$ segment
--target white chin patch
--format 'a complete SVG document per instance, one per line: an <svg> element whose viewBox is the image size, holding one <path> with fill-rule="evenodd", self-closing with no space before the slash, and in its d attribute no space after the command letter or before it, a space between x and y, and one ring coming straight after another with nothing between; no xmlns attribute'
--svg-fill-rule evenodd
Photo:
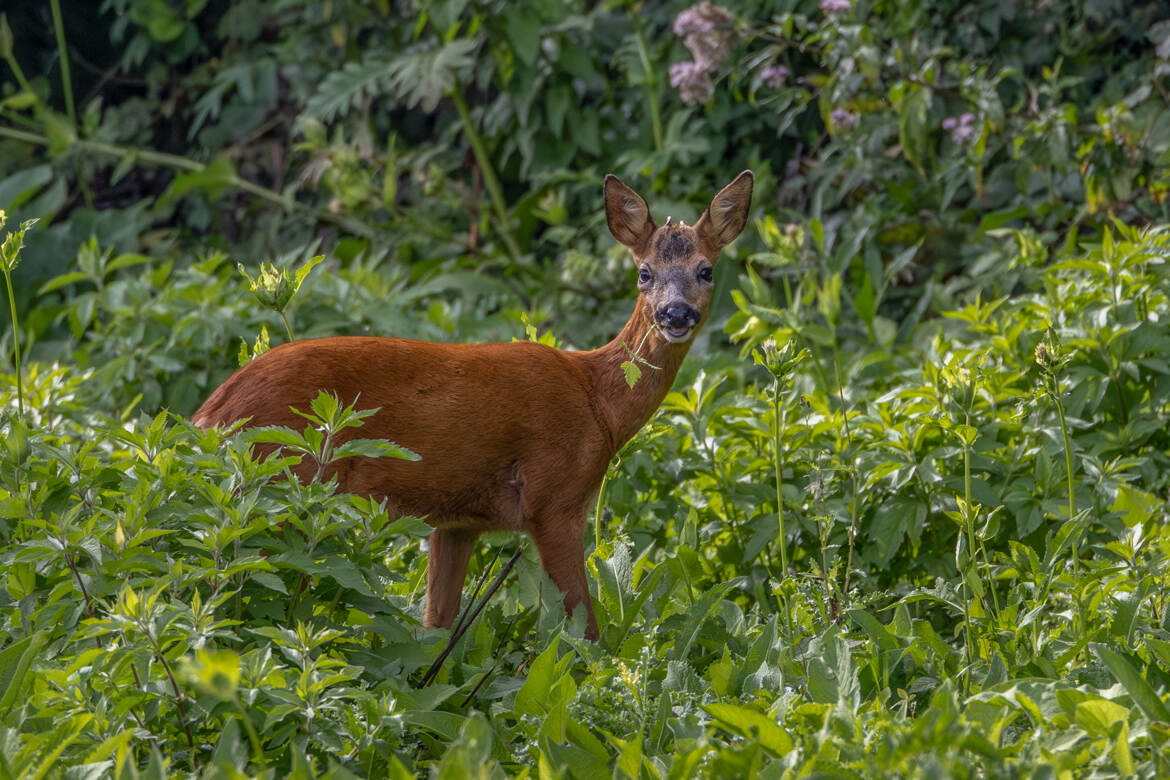
<svg viewBox="0 0 1170 780"><path fill-rule="evenodd" d="M662 328L661 331L668 342L675 343L680 343L689 340L694 331L694 326L681 329L677 328Z"/></svg>

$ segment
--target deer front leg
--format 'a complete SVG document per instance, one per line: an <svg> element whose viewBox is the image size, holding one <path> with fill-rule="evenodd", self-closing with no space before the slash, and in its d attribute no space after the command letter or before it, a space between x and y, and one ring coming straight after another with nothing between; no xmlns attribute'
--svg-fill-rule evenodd
<svg viewBox="0 0 1170 780"><path fill-rule="evenodd" d="M565 523L544 523L533 528L531 532L541 559L542 565L559 588L565 592L564 605L567 613L571 615L578 604L585 604L587 619L585 637L594 642L600 637L586 578L583 535L584 531L584 517L580 521Z"/></svg>
<svg viewBox="0 0 1170 780"><path fill-rule="evenodd" d="M437 627L450 628L460 609L461 594L469 561L479 533L469 531L436 529L431 533L427 577L427 599L423 624L427 628Z"/></svg>

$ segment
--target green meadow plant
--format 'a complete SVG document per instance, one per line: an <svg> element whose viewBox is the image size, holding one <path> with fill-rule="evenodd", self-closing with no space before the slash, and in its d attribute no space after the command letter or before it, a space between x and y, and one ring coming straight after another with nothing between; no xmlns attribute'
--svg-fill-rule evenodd
<svg viewBox="0 0 1170 780"><path fill-rule="evenodd" d="M814 279L795 279L793 307L769 305L784 286L761 283L785 267L754 264L731 327L761 333L754 360L703 357L610 473L602 505L607 530L588 559L603 636L584 642L532 551L516 547L513 569L460 638L420 628L428 525L415 518L390 519L380 501L335 493L326 466L340 458L406 454L388 443L336 439L341 431L360 433L362 400L317 397L301 430L203 431L172 414L144 415L127 388L123 409L108 410L110 375L95 368L28 366L28 408L41 417L18 452L6 441L0 484L1 546L0 753L11 772L49 776L75 770L137 775L398 776L481 767L489 776L521 776L535 766L563 776L748 777L833 771L907 778L940 774L1154 776L1166 770L1164 719L1168 696L1165 585L1170 567L1164 494L1165 432L1156 422L1170 386L1160 382L1160 316L1170 310L1166 233L1154 228L1115 239L1117 278L1143 312L1114 306L1100 242L1071 247L1043 269L1043 286L1015 299L977 300L921 327L909 343L884 345L861 323L842 316L835 372L830 342L794 336L823 328ZM1053 343L1049 322L1065 348L1060 385L1079 522L1071 527L1060 413L1037 383L1036 346ZM224 303L246 316L255 305L222 261ZM299 300L299 317L329 310L329 280L324 276ZM472 560L472 583L490 580L499 567L493 538ZM92 321L116 333L138 309L110 309L99 295ZM852 497L856 497L855 553L846 588ZM289 480L287 471L304 461L313 481ZM787 566L778 549L779 509L785 521ZM848 404L852 444L843 431L842 397ZM108 273L105 289L117 285L125 269ZM762 343L792 333L778 351Z"/></svg>
<svg viewBox="0 0 1170 780"><path fill-rule="evenodd" d="M783 466L782 444L785 434L785 420L788 399L782 398L789 384L789 376L808 354L806 349L796 350L790 340L781 348L773 341L767 341L758 349L753 351L752 356L757 365L763 365L772 377L771 408L772 420L772 451L777 521L777 539L780 552L781 576L787 576L788 568L787 547L783 508Z"/></svg>
<svg viewBox="0 0 1170 780"><path fill-rule="evenodd" d="M291 326L286 316L285 311L300 289L305 279L315 266L323 261L323 256L316 256L294 272L283 266L279 267L270 263L261 263L259 274L254 278L246 271L242 264L237 265L240 272L248 281L250 290L257 301L263 306L277 312L284 324L289 341L295 340Z"/></svg>
<svg viewBox="0 0 1170 780"><path fill-rule="evenodd" d="M24 418L24 401L20 331L12 278L12 274L19 262L24 243L25 234L38 220L25 220L18 229L9 232L0 246L0 271L4 276L11 318L13 337L13 357L15 366L18 409L20 416ZM7 214L0 208L0 231L4 228L7 221Z"/></svg>

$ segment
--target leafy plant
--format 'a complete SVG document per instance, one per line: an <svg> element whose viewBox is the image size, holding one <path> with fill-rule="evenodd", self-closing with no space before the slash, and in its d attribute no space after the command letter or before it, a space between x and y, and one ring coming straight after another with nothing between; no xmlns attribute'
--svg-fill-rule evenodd
<svg viewBox="0 0 1170 780"><path fill-rule="evenodd" d="M21 360L21 348L19 323L12 280L12 272L19 262L25 234L35 223L36 219L23 222L19 229L9 232L0 248L0 270L4 276L10 309L13 337L13 352L15 368L19 416L24 417L24 399ZM7 222L7 214L0 208L0 230Z"/></svg>

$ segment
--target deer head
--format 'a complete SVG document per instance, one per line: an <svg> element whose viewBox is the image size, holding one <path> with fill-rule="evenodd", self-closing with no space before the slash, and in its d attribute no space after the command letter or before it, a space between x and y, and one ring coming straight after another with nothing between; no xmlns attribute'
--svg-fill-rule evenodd
<svg viewBox="0 0 1170 780"><path fill-rule="evenodd" d="M746 224L750 207L754 177L750 170L745 170L715 195L705 212L692 227L684 223L656 225L644 200L633 190L612 174L606 176L604 187L605 212L610 231L617 240L630 249L638 266L639 306L654 324L660 337L669 343L687 343L701 324L705 321L713 287L713 269L723 248L740 233Z"/></svg>

